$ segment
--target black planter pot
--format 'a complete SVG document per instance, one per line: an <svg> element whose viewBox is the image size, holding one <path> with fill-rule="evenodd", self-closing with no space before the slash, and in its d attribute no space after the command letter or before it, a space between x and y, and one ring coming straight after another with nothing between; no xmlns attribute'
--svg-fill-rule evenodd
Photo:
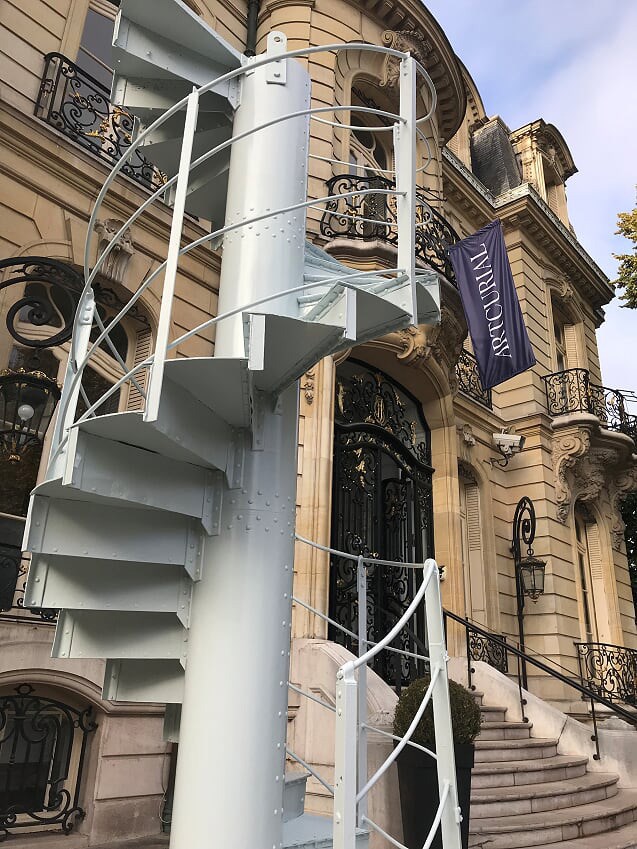
<svg viewBox="0 0 637 849"><path fill-rule="evenodd" d="M421 751L411 746L406 746L397 758L403 828L405 845L410 849L422 849L435 817L439 803L438 783L435 760ZM474 763L474 754L475 748L473 744L456 744L455 750L458 796L463 819L461 825L462 847L467 849L468 843L471 785L471 773ZM444 849L439 829L430 849Z"/></svg>

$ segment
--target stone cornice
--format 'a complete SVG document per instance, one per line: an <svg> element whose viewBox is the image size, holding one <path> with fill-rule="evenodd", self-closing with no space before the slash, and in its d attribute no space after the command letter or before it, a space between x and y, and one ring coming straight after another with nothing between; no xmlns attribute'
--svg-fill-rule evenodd
<svg viewBox="0 0 637 849"><path fill-rule="evenodd" d="M443 162L446 194L473 214L476 218L476 226L482 226L484 219L489 220L498 217L506 224L522 228L541 245L563 273L567 274L589 304L595 309L599 309L614 297L614 291L604 273L580 244L574 235L567 229L530 184L525 183L497 197L493 196L452 152L443 148Z"/></svg>
<svg viewBox="0 0 637 849"><path fill-rule="evenodd" d="M428 43L429 48L424 65L434 84L438 95L437 111L439 119L439 134L443 142L448 141L457 131L463 121L466 109L466 95L461 66L442 28L420 0L397 0L381 2L377 0L345 0L351 5L371 18L375 18L385 29L400 32L415 32Z"/></svg>

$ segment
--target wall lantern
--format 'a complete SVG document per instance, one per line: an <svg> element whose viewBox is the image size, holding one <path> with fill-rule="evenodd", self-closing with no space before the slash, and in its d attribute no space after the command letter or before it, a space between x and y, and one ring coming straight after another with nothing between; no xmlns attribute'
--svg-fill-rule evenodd
<svg viewBox="0 0 637 849"><path fill-rule="evenodd" d="M521 586L524 596L529 597L534 603L544 592L544 584L546 563L533 555L522 558L517 567L520 575Z"/></svg>
<svg viewBox="0 0 637 849"><path fill-rule="evenodd" d="M42 443L60 397L60 390L56 382L41 371L12 370L8 369L0 371L0 456L16 463L20 462L26 451L33 445Z"/></svg>

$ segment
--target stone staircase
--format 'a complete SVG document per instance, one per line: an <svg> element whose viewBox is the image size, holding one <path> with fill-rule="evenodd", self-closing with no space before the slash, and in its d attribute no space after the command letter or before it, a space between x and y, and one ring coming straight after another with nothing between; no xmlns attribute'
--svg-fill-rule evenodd
<svg viewBox="0 0 637 849"><path fill-rule="evenodd" d="M483 718L482 732L476 742L475 766L473 770L469 846L473 849L520 849L549 846L553 849L637 849L637 790L619 789L619 775L588 771L588 756L561 755L557 753L557 740L534 737L531 723L506 721L507 708L482 704L483 694L475 693Z"/></svg>

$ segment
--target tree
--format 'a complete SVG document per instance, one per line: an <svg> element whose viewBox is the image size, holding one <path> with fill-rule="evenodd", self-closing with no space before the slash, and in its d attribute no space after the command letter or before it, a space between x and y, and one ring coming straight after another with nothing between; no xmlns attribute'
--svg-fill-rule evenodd
<svg viewBox="0 0 637 849"><path fill-rule="evenodd" d="M632 253L624 254L614 254L615 258L619 260L618 277L614 282L617 287L625 289L620 297L626 307L637 308L637 206L630 212L619 213L617 234L622 236L632 242Z"/></svg>

